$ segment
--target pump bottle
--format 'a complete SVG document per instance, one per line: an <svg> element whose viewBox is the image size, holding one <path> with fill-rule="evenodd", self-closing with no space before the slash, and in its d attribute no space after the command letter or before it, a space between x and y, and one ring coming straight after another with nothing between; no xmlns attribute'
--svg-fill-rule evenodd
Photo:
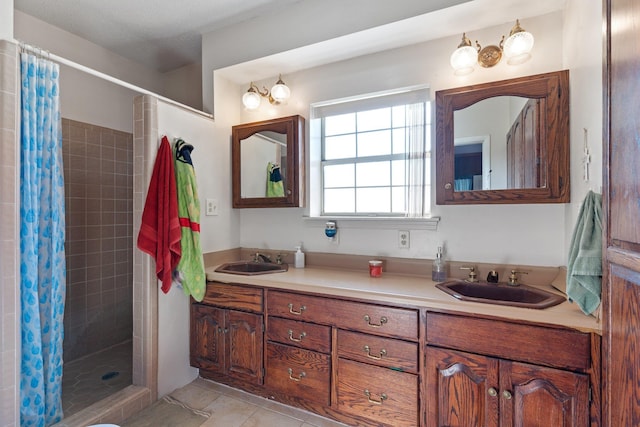
<svg viewBox="0 0 640 427"><path fill-rule="evenodd" d="M443 257L443 250L442 246L438 246L438 248L435 260L433 261L432 272L432 280L436 282L444 282L447 278L447 264Z"/></svg>
<svg viewBox="0 0 640 427"><path fill-rule="evenodd" d="M305 264L305 255L301 250L301 246L296 246L296 251L294 255L294 267L297 268L304 268Z"/></svg>

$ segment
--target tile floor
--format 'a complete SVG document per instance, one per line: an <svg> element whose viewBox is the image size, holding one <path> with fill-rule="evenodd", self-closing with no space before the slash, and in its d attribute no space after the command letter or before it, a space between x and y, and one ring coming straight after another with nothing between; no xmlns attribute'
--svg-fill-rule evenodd
<svg viewBox="0 0 640 427"><path fill-rule="evenodd" d="M105 350L64 364L62 387L62 396L64 416L68 417L114 393L132 384L132 341L127 341ZM104 376L115 372L119 374L108 379Z"/></svg>
<svg viewBox="0 0 640 427"><path fill-rule="evenodd" d="M296 408L291 407L207 380L199 378L191 383L170 393L171 397L194 409L212 414L200 427L344 427L345 425ZM150 413L148 425L163 425L160 420L154 420L154 415Z"/></svg>

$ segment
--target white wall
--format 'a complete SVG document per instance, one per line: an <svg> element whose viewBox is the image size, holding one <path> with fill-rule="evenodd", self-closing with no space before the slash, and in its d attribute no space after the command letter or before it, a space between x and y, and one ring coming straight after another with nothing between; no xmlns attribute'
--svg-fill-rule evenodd
<svg viewBox="0 0 640 427"><path fill-rule="evenodd" d="M162 396L188 383L197 377L197 369L189 367L189 297L185 295L182 289L174 285L167 294L159 293L158 298L158 395ZM180 108L158 101L158 135L166 135L172 144L175 138L181 138L195 147L192 153L196 175L199 195L211 193L210 179L207 179L208 165L203 159L210 158L215 151L214 128L213 121ZM202 230L212 234L216 226L208 220L206 224L201 220Z"/></svg>
<svg viewBox="0 0 640 427"><path fill-rule="evenodd" d="M0 0L0 39L2 39L10 41L14 39L13 8L14 4L13 0Z"/></svg>
<svg viewBox="0 0 640 427"><path fill-rule="evenodd" d="M567 245L569 245L573 229L582 202L589 189L602 194L603 128L602 93L603 95L602 75L603 65L602 0L567 0L563 24L565 43L563 59L564 67L571 69L571 98L570 102L572 151L571 156L571 202L566 211L566 221L569 226L565 229ZM583 179L583 169L585 130L588 147L591 157L589 182Z"/></svg>
<svg viewBox="0 0 640 427"><path fill-rule="evenodd" d="M383 226L379 228L352 227L338 219L340 239L339 245L329 243L323 234L321 225L304 219L304 209L241 209L240 244L245 247L257 247L285 249L293 247L303 240L306 250L326 252L433 259L438 243L445 241L449 259L460 261L556 266L566 264L565 235L565 206L561 204L519 205L433 206L432 214L442 218L436 232L403 226ZM490 69L477 68L472 74L462 77L455 77L449 65L449 56L459 41L459 36L451 37L343 61L287 75L287 84L292 88L292 97L287 106L275 107L267 105L256 112L242 112L242 122L256 121L276 115L300 114L308 118L311 103L402 87L426 84L430 86L433 97L436 90L563 69L563 13L554 13L526 20L526 28L536 36L536 43L532 60L517 67L507 66L505 61ZM486 44L494 40L506 30L501 26L474 32L473 37ZM397 243L398 228L409 229L411 233L411 248L399 249ZM236 106L248 83L237 89ZM600 31L600 24L588 27L584 31ZM271 84L273 77L257 83ZM599 96L590 102L600 103ZM571 142L573 151L576 143L575 139ZM432 181L435 172L432 163Z"/></svg>
<svg viewBox="0 0 640 427"><path fill-rule="evenodd" d="M239 116L237 111L220 108L215 122L193 113L163 102L158 102L158 127L159 135L167 135L171 141L178 136L195 147L192 153L201 207L201 246L204 253L239 247L239 226L238 215L231 207L232 200L230 167L231 163L231 152L230 131L232 124L238 122ZM180 289L173 287L167 295L159 293L158 309L159 349L158 372L158 392L160 397L191 381L197 374L197 370L189 366L189 300ZM215 101L227 105L235 100L235 91L229 93L228 89L235 89L225 79L218 77L216 83L219 90ZM218 216L205 216L204 211L205 201L208 197L218 200Z"/></svg>
<svg viewBox="0 0 640 427"><path fill-rule="evenodd" d="M320 2L296 1L286 8L275 10L271 13L262 13L251 19L210 32L203 34L202 43L202 52L203 70L215 70L243 62L320 42L374 27L420 15L438 9L464 3L469 0L403 0L400 4L383 0L324 0ZM205 111L212 112L215 85L207 72L203 72L203 103Z"/></svg>

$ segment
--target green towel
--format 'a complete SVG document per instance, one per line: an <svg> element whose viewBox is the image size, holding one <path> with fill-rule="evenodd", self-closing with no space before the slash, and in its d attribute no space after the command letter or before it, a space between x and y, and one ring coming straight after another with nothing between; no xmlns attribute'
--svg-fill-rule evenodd
<svg viewBox="0 0 640 427"><path fill-rule="evenodd" d="M176 270L175 278L182 286L185 294L190 295L197 301L202 301L206 288L206 278L203 257L200 242L200 206L195 173L190 155L193 147L181 139L177 139L175 143L175 162L176 184L178 199L178 214L182 232L181 237L182 256Z"/></svg>
<svg viewBox="0 0 640 427"><path fill-rule="evenodd" d="M585 314L592 314L598 307L601 300L602 265L602 196L591 191L587 195L582 205L573 234L569 251L567 270L567 287L566 291L569 299L575 302Z"/></svg>
<svg viewBox="0 0 640 427"><path fill-rule="evenodd" d="M279 165L268 162L267 169L267 178L266 193L266 197L284 197L284 188L281 176L280 169Z"/></svg>

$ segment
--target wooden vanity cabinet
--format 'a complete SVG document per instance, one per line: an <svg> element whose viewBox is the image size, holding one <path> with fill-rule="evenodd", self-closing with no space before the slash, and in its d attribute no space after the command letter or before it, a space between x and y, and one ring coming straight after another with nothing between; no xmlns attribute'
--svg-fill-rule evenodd
<svg viewBox="0 0 640 427"><path fill-rule="evenodd" d="M491 320L435 313L427 313L426 388L427 425L458 427L480 426L495 427L540 426L584 427L590 425L590 334L564 329L556 329Z"/></svg>
<svg viewBox="0 0 640 427"><path fill-rule="evenodd" d="M263 338L262 289L257 288L209 282L207 287L207 291L202 303L191 303L190 364L199 368L203 377L218 380L222 379L257 385L263 383Z"/></svg>
<svg viewBox="0 0 640 427"><path fill-rule="evenodd" d="M361 425L392 426L420 426L419 373L419 310L408 309L292 292L269 290L267 294L267 363L265 385L280 395L294 395L315 403L324 402L325 408L331 410L331 416L353 424L355 419ZM327 375L325 383L317 382L314 392L306 395L301 386L306 382L312 387L312 377L324 372L328 363L332 376ZM286 379L288 372L293 372L293 378ZM305 372L305 376L299 377L297 372ZM277 378L271 377L277 372Z"/></svg>

